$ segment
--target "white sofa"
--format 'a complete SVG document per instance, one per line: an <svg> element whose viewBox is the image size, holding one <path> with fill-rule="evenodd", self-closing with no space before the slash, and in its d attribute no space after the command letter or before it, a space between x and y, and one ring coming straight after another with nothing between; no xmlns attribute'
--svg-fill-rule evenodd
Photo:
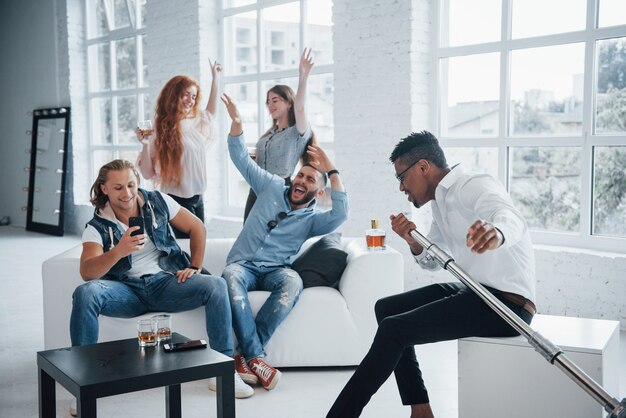
<svg viewBox="0 0 626 418"><path fill-rule="evenodd" d="M401 292L403 288L403 260L401 254L389 247L382 251L369 251L365 248L364 239L353 239L343 238L342 242L348 255L347 266L340 281L339 289L324 287L305 288L291 313L278 328L266 348L268 362L278 367L323 366L343 366L359 364L370 345L376 329L374 304L379 298ZM81 249L80 245L44 261L42 265L45 349L49 349L70 346L69 324L73 290L83 282L79 274L79 260ZM208 339L205 328L204 311L202 307L189 311L173 314L173 331L194 339ZM134 337L136 333L135 323L137 318L128 319L99 316L100 329L99 342ZM235 239L208 239L205 254L204 265L212 274L220 275L225 266L225 259ZM255 291L250 293L250 301L255 315L268 296L270 292ZM181 246L188 249L188 243L181 239ZM311 244L310 240L303 245L303 251ZM143 316L149 317L152 313Z"/></svg>

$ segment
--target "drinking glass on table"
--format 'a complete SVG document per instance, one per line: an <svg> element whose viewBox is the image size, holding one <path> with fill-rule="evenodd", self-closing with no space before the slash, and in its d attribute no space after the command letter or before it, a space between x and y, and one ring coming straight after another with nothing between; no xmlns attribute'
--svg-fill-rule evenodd
<svg viewBox="0 0 626 418"><path fill-rule="evenodd" d="M172 320L171 315L167 314L158 314L151 317L156 321L157 325L157 341L159 342L168 340L171 338L172 330Z"/></svg>
<svg viewBox="0 0 626 418"><path fill-rule="evenodd" d="M157 323L155 319L151 318L147 319L141 319L137 321L138 341L140 346L144 347L155 346L157 342Z"/></svg>

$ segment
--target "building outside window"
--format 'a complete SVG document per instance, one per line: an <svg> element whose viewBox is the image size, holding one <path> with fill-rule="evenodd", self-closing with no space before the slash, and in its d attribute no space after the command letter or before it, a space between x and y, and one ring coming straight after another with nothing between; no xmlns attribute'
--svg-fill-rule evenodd
<svg viewBox="0 0 626 418"><path fill-rule="evenodd" d="M90 162L90 177L95 178L98 170L104 163L117 158L124 158L133 161L137 158L138 143L135 133L138 121L152 118L152 110L148 105L148 69L143 58L143 52L146 46L145 8L147 0L85 0L87 17L87 52L89 123L88 145Z"/></svg>
<svg viewBox="0 0 626 418"><path fill-rule="evenodd" d="M252 0L224 0L221 18L223 33L222 53L224 90L236 101L242 116L247 145L253 148L260 136L270 128L271 120L265 105L266 91L276 84L287 84L296 92L300 56L304 47L311 47L315 65L309 78L307 100L307 115L318 140L331 156L334 137L333 98L332 4L332 0L286 0L282 1ZM248 186L229 160L225 175L227 194L224 211L233 215L241 215L248 192ZM224 114L224 123L228 124L227 118Z"/></svg>
<svg viewBox="0 0 626 418"><path fill-rule="evenodd" d="M437 51L438 103L437 122L439 135L451 163L462 162L466 168L490 173L501 180L528 221L535 243L582 246L620 252L626 249L626 92L626 2L619 0L441 0L438 4L439 35Z"/></svg>

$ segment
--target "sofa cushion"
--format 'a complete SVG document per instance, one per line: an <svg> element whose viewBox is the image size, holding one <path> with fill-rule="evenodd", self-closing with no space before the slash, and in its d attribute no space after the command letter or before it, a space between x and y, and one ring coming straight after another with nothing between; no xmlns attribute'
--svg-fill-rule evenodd
<svg viewBox="0 0 626 418"><path fill-rule="evenodd" d="M318 286L326 286L337 287L342 274L346 267L347 261L347 255L342 246L340 233L334 233L324 236L312 245L297 258L292 267L301 277L303 282L304 288Z"/></svg>

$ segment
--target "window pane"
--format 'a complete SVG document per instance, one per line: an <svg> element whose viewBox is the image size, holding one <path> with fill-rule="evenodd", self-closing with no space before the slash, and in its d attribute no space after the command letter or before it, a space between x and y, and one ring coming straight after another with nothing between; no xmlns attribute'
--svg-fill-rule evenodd
<svg viewBox="0 0 626 418"><path fill-rule="evenodd" d="M87 19L88 37L91 38L99 37L107 34L108 30L107 21L104 4L104 0L88 0L86 9Z"/></svg>
<svg viewBox="0 0 626 418"><path fill-rule="evenodd" d="M600 0L599 7L598 26L602 27L626 24L626 1L622 0Z"/></svg>
<svg viewBox="0 0 626 418"><path fill-rule="evenodd" d="M96 98L91 100L91 140L92 144L112 144L111 125L112 118L111 115L111 100L107 98Z"/></svg>
<svg viewBox="0 0 626 418"><path fill-rule="evenodd" d="M458 57L441 60L442 79L447 81L447 104L442 100L441 117L441 131L444 136L494 136L498 134L499 120L499 53L491 53Z"/></svg>
<svg viewBox="0 0 626 418"><path fill-rule="evenodd" d="M333 45L332 34L333 30L332 15L332 0L316 0L307 2L307 17L308 23L307 46L311 47L312 51L313 59L316 65L329 64L333 63Z"/></svg>
<svg viewBox="0 0 626 418"><path fill-rule="evenodd" d="M123 149L118 151L116 158L118 158L126 160L131 162L135 165L138 155L138 151L134 150L129 150ZM142 180L140 186L144 188L146 187L146 186L143 180Z"/></svg>
<svg viewBox="0 0 626 418"><path fill-rule="evenodd" d="M492 148L474 147L470 148L460 147L444 147L444 151L448 165L451 167L457 164L461 163L464 171L468 171L486 173L496 178L498 177L498 152L497 148Z"/></svg>
<svg viewBox="0 0 626 418"><path fill-rule="evenodd" d="M295 2L264 9L262 15L263 19L264 37L264 71L272 71L298 67L300 54L300 2ZM277 39L280 43L273 46L272 39Z"/></svg>
<svg viewBox="0 0 626 418"><path fill-rule="evenodd" d="M512 35L513 39L583 30L585 29L586 17L586 0L512 0Z"/></svg>
<svg viewBox="0 0 626 418"><path fill-rule="evenodd" d="M621 133L626 132L626 37L597 41L597 78L595 131L596 134L615 133Z"/></svg>
<svg viewBox="0 0 626 418"><path fill-rule="evenodd" d="M248 146L254 146L259 138L259 123L258 106L259 100L257 92L257 82L230 84L226 86L226 93L231 96L237 105L242 118L243 125L243 129ZM263 101L266 99L263 96Z"/></svg>
<svg viewBox="0 0 626 418"><path fill-rule="evenodd" d="M581 149L577 147L521 147L510 149L510 194L517 207L524 215L531 229L564 232L575 232L579 230L580 196Z"/></svg>
<svg viewBox="0 0 626 418"><path fill-rule="evenodd" d="M322 74L318 75L313 75L309 77L306 109L308 119L319 143L330 143L334 141L334 93L333 74Z"/></svg>
<svg viewBox="0 0 626 418"><path fill-rule="evenodd" d="M154 115L154 109L153 109L149 94L144 94L142 95L141 96L143 101L143 105L144 113L143 120L152 120Z"/></svg>
<svg viewBox="0 0 626 418"><path fill-rule="evenodd" d="M580 43L519 50L511 52L511 102L509 131L511 135L572 134L580 135L582 131L582 105L583 97L584 45Z"/></svg>
<svg viewBox="0 0 626 418"><path fill-rule="evenodd" d="M125 0L113 0L113 11L114 15L115 29L123 28L130 26L130 22L129 11Z"/></svg>
<svg viewBox="0 0 626 418"><path fill-rule="evenodd" d="M626 237L626 170L626 147L596 147L594 151L593 214L593 234Z"/></svg>
<svg viewBox="0 0 626 418"><path fill-rule="evenodd" d="M136 144L137 140L135 130L138 125L137 108L137 95L129 95L127 96L121 96L117 98L117 139L119 144Z"/></svg>
<svg viewBox="0 0 626 418"><path fill-rule="evenodd" d="M136 60L136 41L134 37L132 38L128 38L113 42L116 53L116 65L117 85L117 89L137 87Z"/></svg>
<svg viewBox="0 0 626 418"><path fill-rule="evenodd" d="M96 44L88 47L89 70L89 86L91 92L108 91L111 87L110 60L110 48L108 43L104 44Z"/></svg>
<svg viewBox="0 0 626 418"><path fill-rule="evenodd" d="M224 45L230 45L232 46L224 49L226 62L225 68L229 75L246 74L257 72L257 12L250 12L224 18L224 26L225 30L224 41Z"/></svg>
<svg viewBox="0 0 626 418"><path fill-rule="evenodd" d="M445 7L442 14L442 29L448 28L448 34L444 33L441 34L441 42L442 46L454 46L499 41L501 37L501 0L476 0L472 1L464 0L447 0L447 16Z"/></svg>
<svg viewBox="0 0 626 418"><path fill-rule="evenodd" d="M99 170L102 166L114 159L113 151L106 150L99 150L93 152L94 164L93 168L93 172L91 178L95 180L97 178Z"/></svg>

